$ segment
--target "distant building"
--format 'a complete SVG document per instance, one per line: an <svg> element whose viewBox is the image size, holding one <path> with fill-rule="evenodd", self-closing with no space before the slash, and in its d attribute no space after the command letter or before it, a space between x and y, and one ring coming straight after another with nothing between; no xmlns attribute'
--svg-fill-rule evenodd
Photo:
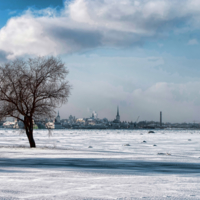
<svg viewBox="0 0 200 200"><path fill-rule="evenodd" d="M119 108L119 105L117 108L117 112L116 119L119 123L120 121Z"/></svg>
<svg viewBox="0 0 200 200"><path fill-rule="evenodd" d="M50 129L54 129L55 127L54 123L52 122L47 122L46 124L46 128Z"/></svg>
<svg viewBox="0 0 200 200"><path fill-rule="evenodd" d="M92 119L97 119L98 117L98 113L95 111L93 111L92 114Z"/></svg>
<svg viewBox="0 0 200 200"><path fill-rule="evenodd" d="M112 122L116 123L120 123L120 119L119 110L119 105L117 108L117 112L116 119Z"/></svg>
<svg viewBox="0 0 200 200"><path fill-rule="evenodd" d="M87 124L90 125L95 125L96 123L97 122L93 119L89 118L88 120L87 118Z"/></svg>
<svg viewBox="0 0 200 200"><path fill-rule="evenodd" d="M162 111L160 111L160 127L162 127Z"/></svg>
<svg viewBox="0 0 200 200"><path fill-rule="evenodd" d="M80 123L84 124L85 123L85 119L81 118L77 118L79 119L76 119L76 123Z"/></svg>
<svg viewBox="0 0 200 200"><path fill-rule="evenodd" d="M71 115L70 114L68 121L69 124L73 124L76 123L76 117L74 115L74 117Z"/></svg>
<svg viewBox="0 0 200 200"><path fill-rule="evenodd" d="M3 125L4 128L15 128L13 129L19 128L18 125L17 120L13 121L15 122L8 121L4 122Z"/></svg>
<svg viewBox="0 0 200 200"><path fill-rule="evenodd" d="M55 120L55 122L60 123L60 117L59 112L58 110L58 114Z"/></svg>
<svg viewBox="0 0 200 200"><path fill-rule="evenodd" d="M60 118L59 111L58 114L55 120L54 127L56 129L63 129L64 128L61 123Z"/></svg>

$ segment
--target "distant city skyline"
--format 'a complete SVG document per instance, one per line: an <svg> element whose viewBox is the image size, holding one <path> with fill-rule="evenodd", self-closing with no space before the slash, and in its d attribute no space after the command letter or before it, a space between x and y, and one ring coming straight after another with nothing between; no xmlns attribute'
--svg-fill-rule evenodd
<svg viewBox="0 0 200 200"><path fill-rule="evenodd" d="M140 117L139 115L136 121L121 121L120 118L119 106L117 106L117 113L115 119L110 120L106 118L98 118L98 114L94 111L93 111L91 116L78 118L75 116L70 115L68 118L63 118L63 120L60 116L59 112L58 110L57 116L53 119L46 119L34 120L34 129L74 129L100 129L98 130L105 129L127 129L131 130L138 129L175 129L184 129L199 130L200 128L200 123L194 121L193 123L188 123L184 122L180 123L174 122L176 123L164 122L163 124L162 117L162 111L160 111L160 117L159 121L155 120L155 121L151 120L149 121L145 120L139 121ZM10 118L12 120L6 119L6 121L1 121L0 124L0 128L4 128L19 129L23 128L23 124L21 121L14 119ZM154 133L154 131L150 131L147 133Z"/></svg>
<svg viewBox="0 0 200 200"><path fill-rule="evenodd" d="M59 56L66 64L70 72L68 78L70 83L73 87L68 103L59 108L61 116L65 118L71 114L78 117L90 115L89 110L95 110L101 118L106 117L111 120L116 116L116 106L119 105L121 111L120 116L123 121L135 121L139 115L141 120L159 120L159 111L163 111L163 122L200 122L200 72L199 68L200 64L199 54L200 50L200 1L194 0L147 0L134 1L128 0L106 0L102 1L96 0L32 0L28 1L22 0L9 0L0 2L0 63L6 62L16 58L27 58L31 56L47 56L52 55Z"/></svg>
<svg viewBox="0 0 200 200"><path fill-rule="evenodd" d="M159 122L161 127L163 123L198 123L200 124L200 121L192 120L194 121L188 122L184 122L186 121L180 122L175 122L165 121L163 122L163 113L161 110L158 114L158 118L154 120L153 119L149 120L144 119L139 116L136 117L135 120L123 120L123 119L121 120L119 109L119 106L117 106L116 114L117 115L110 118L106 117L107 116L101 117L99 118L101 119L105 118L108 119L110 121L115 121L122 122L124 121L136 123L142 121L150 121ZM76 116L72 114L70 114L67 118L66 116L66 120L69 116L73 116L77 118L77 119L80 118L86 119L87 118L98 118L99 116L97 112L93 110L90 110L90 114L86 116ZM58 115L56 115L60 117L60 112L58 109ZM95 117L94 115L95 112ZM62 119L64 119L63 117Z"/></svg>

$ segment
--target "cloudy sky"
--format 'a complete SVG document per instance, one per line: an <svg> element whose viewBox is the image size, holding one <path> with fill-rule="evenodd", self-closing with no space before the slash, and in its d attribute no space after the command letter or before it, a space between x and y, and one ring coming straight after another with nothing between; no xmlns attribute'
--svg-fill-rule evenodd
<svg viewBox="0 0 200 200"><path fill-rule="evenodd" d="M59 108L61 118L66 118L71 114L77 117L89 117L94 109L100 118L106 117L111 120L115 118L117 105L119 105L121 118L123 120L135 121L139 115L141 120L159 120L159 112L163 111L163 122L200 122L200 0L63 0L7 0L0 2L0 62L5 62L17 58L22 58L51 55L60 56L67 66L70 72L68 78L73 88L68 104Z"/></svg>

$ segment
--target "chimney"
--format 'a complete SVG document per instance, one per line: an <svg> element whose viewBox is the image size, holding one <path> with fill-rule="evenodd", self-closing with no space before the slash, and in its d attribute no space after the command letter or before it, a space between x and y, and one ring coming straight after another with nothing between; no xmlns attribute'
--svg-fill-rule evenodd
<svg viewBox="0 0 200 200"><path fill-rule="evenodd" d="M160 111L160 128L162 125L162 111Z"/></svg>

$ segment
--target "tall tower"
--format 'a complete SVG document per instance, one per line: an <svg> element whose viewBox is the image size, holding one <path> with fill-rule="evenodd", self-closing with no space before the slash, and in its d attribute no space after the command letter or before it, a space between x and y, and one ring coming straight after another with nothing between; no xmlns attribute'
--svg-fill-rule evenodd
<svg viewBox="0 0 200 200"><path fill-rule="evenodd" d="M160 128L162 125L162 111L160 111Z"/></svg>
<svg viewBox="0 0 200 200"><path fill-rule="evenodd" d="M117 108L117 112L116 119L119 123L120 121L119 108L119 105Z"/></svg>
<svg viewBox="0 0 200 200"><path fill-rule="evenodd" d="M58 114L56 118L56 122L60 123L60 117L59 112L58 110Z"/></svg>

